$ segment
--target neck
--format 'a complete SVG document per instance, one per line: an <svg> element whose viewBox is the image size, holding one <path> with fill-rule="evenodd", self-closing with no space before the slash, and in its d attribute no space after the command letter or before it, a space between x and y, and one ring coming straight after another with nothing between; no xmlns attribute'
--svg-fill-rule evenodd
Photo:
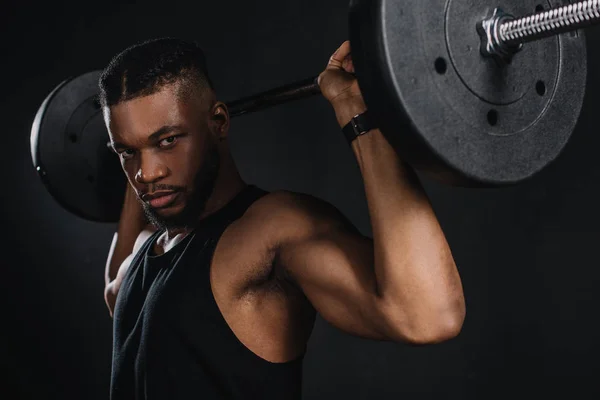
<svg viewBox="0 0 600 400"><path fill-rule="evenodd" d="M215 183L215 185L202 213L200 214L199 219L201 221L218 211L232 200L247 184L241 177L233 159L228 150L220 149L221 154L219 171ZM178 241L184 238L192 229L168 229L165 233L165 240L169 242L174 240Z"/></svg>

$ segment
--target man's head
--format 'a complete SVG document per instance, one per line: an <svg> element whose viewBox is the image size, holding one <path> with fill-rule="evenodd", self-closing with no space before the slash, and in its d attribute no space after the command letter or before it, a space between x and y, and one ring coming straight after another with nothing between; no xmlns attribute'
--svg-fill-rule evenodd
<svg viewBox="0 0 600 400"><path fill-rule="evenodd" d="M141 199L148 217L156 225L163 228L178 228L191 227L196 222L213 190L220 165L219 141L226 138L229 119L225 105L216 101L213 87L208 75L204 54L197 44L176 39L164 38L144 42L125 49L113 58L100 77L100 99L111 142L120 159L125 173Z"/></svg>

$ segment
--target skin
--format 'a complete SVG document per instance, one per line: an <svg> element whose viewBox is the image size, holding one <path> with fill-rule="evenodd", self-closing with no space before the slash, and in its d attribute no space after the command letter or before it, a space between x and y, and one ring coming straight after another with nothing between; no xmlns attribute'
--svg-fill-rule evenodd
<svg viewBox="0 0 600 400"><path fill-rule="evenodd" d="M446 239L427 197L413 171L403 163L379 130L375 129L355 140L351 145L363 177L374 238L364 237L330 204L311 196L285 191L272 192L255 202L242 217L227 228L217 245L211 266L211 283L214 296L225 319L241 342L257 355L273 363L293 360L305 350L317 312L333 325L350 334L371 339L418 344L440 343L459 335L465 316L465 305L461 280ZM131 193L126 197L122 219L107 261L105 298L111 314L120 283L131 259L127 250L134 254L152 230L142 222L143 210L137 197L163 185L174 185L192 193L195 173L202 167L207 148L219 153L220 164L213 190L204 207L193 219L200 221L226 204L246 185L237 170L227 143L229 120L227 107L208 91L182 97L177 82L151 95L127 101L104 110L111 140L120 154L123 167L131 185ZM340 127L366 108L353 69L349 42L344 42L332 56L319 78L322 93L331 104ZM172 226L153 245L157 253L166 252L189 232L189 228ZM172 207L155 212L168 219L185 209L188 196L183 194ZM148 137L164 126L181 127L153 139Z"/></svg>

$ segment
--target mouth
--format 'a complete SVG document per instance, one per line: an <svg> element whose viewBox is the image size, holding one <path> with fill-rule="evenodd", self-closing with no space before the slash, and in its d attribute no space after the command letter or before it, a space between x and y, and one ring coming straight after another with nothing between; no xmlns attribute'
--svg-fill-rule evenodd
<svg viewBox="0 0 600 400"><path fill-rule="evenodd" d="M178 195L178 192L169 191L171 192L156 192L151 194L147 194L142 197L142 200L149 204L152 208L159 209L166 208L172 205L175 201Z"/></svg>

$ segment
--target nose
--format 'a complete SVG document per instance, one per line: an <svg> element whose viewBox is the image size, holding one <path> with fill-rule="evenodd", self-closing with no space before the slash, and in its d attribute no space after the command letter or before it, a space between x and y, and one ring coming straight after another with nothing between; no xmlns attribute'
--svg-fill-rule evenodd
<svg viewBox="0 0 600 400"><path fill-rule="evenodd" d="M168 168L159 160L155 157L141 155L140 165L138 170L135 175L135 180L137 183L147 185L158 181L167 176L168 172Z"/></svg>

